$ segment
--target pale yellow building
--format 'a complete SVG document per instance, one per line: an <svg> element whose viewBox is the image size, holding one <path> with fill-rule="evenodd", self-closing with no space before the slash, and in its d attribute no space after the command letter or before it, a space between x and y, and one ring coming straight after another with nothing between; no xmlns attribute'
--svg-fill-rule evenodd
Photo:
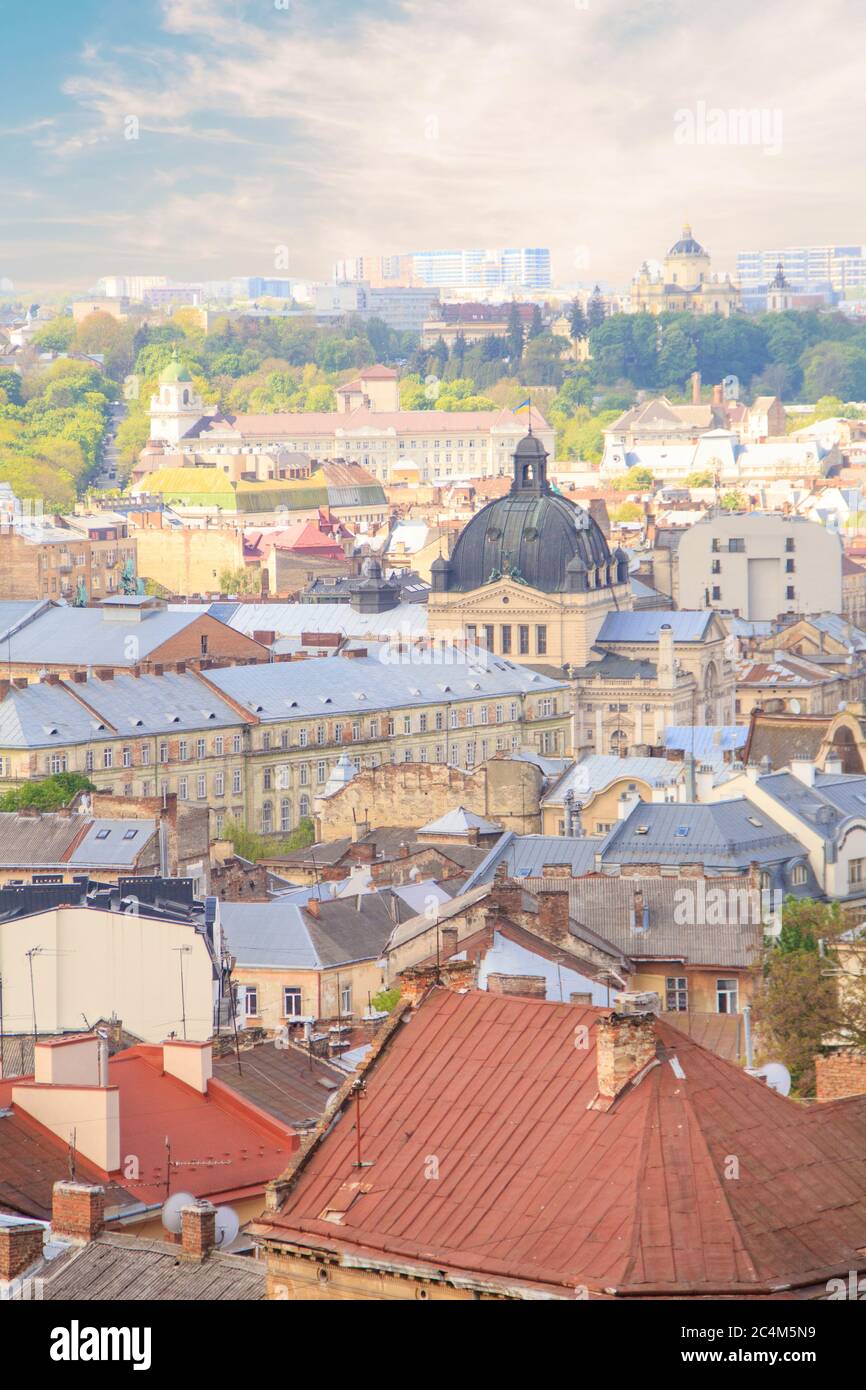
<svg viewBox="0 0 866 1390"><path fill-rule="evenodd" d="M687 224L683 226L681 238L673 244L664 260L662 276L652 276L645 262L632 283L630 305L632 312L645 312L655 314L685 312L701 314L719 314L727 318L741 307L739 287L726 276L720 278L712 275L710 254L693 238L691 227Z"/></svg>
<svg viewBox="0 0 866 1390"><path fill-rule="evenodd" d="M585 663L610 608L629 609L632 605L627 558L622 550L611 552L601 529L587 511L555 492L547 479L547 453L539 436L530 433L519 443L513 457L513 480L510 493L487 504L462 529L450 558L441 557L431 564L432 589L427 610L430 635L461 640L518 663L559 665Z"/></svg>

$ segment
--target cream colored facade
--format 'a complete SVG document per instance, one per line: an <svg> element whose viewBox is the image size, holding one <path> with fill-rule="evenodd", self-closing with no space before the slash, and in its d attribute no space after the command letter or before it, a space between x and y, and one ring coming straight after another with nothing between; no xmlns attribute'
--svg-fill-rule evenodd
<svg viewBox="0 0 866 1390"><path fill-rule="evenodd" d="M589 795L581 794L579 798L581 804L580 819L583 832L590 837L604 835L616 824L624 803L622 798L627 798L630 809L636 798L647 803L684 800L684 786L651 786L648 782L636 777L622 776L612 781L605 787ZM542 833L551 836L565 836L565 808L561 802L557 803L555 788L542 803Z"/></svg>
<svg viewBox="0 0 866 1390"><path fill-rule="evenodd" d="M226 572L236 572L245 568L243 530L227 527L209 526L205 528L161 528L146 526L135 531L139 576L155 581L172 594L210 593L220 589L220 577Z"/></svg>
<svg viewBox="0 0 866 1390"><path fill-rule="evenodd" d="M485 646L487 650L521 664L561 666L582 664L591 658L591 651L605 617L612 608L631 609L630 583L616 583L608 587L582 592L548 593L505 577L472 592L431 592L428 601L428 631L433 636Z"/></svg>
<svg viewBox="0 0 866 1390"><path fill-rule="evenodd" d="M739 288L727 277L720 278L712 276L710 256L693 238L690 226L684 225L681 240L673 245L664 260L662 276L653 276L645 263L632 283L630 303L631 312L646 312L654 315L669 312L713 313L728 317L741 306Z"/></svg>
<svg viewBox="0 0 866 1390"><path fill-rule="evenodd" d="M805 518L774 513L751 512L709 515L682 535L676 551L675 598L681 608L696 609L712 607L732 611L748 621L772 620L782 613L842 613L842 545L839 535Z"/></svg>
<svg viewBox="0 0 866 1390"><path fill-rule="evenodd" d="M237 725L214 730L208 722L207 705L218 690L202 680L202 724L177 736L167 723L165 731L138 738L131 732L95 726L91 739L75 743L53 738L49 747L0 746L0 788L64 771L85 773L99 790L144 797L168 793L211 809L211 837L221 838L229 818L264 834L285 835L312 813L314 798L321 793L340 754L346 753L363 769L390 763L440 763L470 771L495 755L528 746L541 754L567 756L573 748L571 697L567 684L472 698L456 695L448 686L448 665L442 666L441 697L427 704L359 705L357 712L340 716L300 717L263 721L237 704ZM89 683L74 687L87 702ZM316 680L321 679L322 660L314 661ZM89 699L98 708L98 692Z"/></svg>
<svg viewBox="0 0 866 1390"><path fill-rule="evenodd" d="M39 1032L80 1031L83 1017L92 1020L117 1014L128 1031L148 1042L160 1042L173 1032L182 1037L184 1005L188 1038L206 1040L213 1033L214 991L212 964L204 936L189 924L91 908L66 907L0 922L0 974L3 980L4 1027L9 1031L26 1032L33 1027L33 998ZM32 950L33 986L32 996L28 952ZM183 972L183 1002L181 994L181 968Z"/></svg>
<svg viewBox="0 0 866 1390"><path fill-rule="evenodd" d="M267 1033L277 1033L289 1022L294 1022L298 1015L285 1013L285 989L301 990L300 1016L318 1019L335 1019L352 1015L357 1019L368 1006L368 999L386 987L385 972L374 960L357 962L322 971L279 968L254 968L239 964L234 973L234 984L255 988L257 1012L245 1014L244 1026L264 1029Z"/></svg>

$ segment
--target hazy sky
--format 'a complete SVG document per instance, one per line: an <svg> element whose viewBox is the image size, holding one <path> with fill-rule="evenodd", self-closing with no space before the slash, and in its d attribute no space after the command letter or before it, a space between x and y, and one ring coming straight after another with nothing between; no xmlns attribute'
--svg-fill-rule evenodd
<svg viewBox="0 0 866 1390"><path fill-rule="evenodd" d="M864 0L702 2L693 0L461 0L314 0L57 0L30 6L6 1L0 93L4 185L0 273L19 286L88 287L100 274L137 272L194 278L284 272L279 248L288 247L290 275L328 278L333 259L352 252L455 246L550 245L558 281L627 281L644 258L661 256L687 217L719 268L732 269L737 248L866 240L861 154L866 117ZM727 113L755 111L752 123Z"/></svg>

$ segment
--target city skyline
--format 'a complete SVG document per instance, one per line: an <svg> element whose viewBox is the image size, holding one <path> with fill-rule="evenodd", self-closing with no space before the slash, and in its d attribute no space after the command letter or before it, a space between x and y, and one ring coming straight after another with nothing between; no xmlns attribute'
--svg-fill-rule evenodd
<svg viewBox="0 0 866 1390"><path fill-rule="evenodd" d="M242 272L326 279L332 261L366 248L550 246L556 281L627 283L643 259L662 256L686 218L720 269L732 272L742 246L861 242L859 204L840 172L852 162L863 99L854 45L840 53L834 33L855 33L858 15L848 0L815 11L733 5L738 44L720 46L716 21L682 4L646 6L561 4L528 37L523 7L468 0L457 29L444 4L311 5L247 0L164 0L118 14L101 0L85 1L53 16L50 32L31 15L7 35L9 79L0 95L10 210L0 248L0 274L19 287L84 289L110 271L208 280ZM681 61L685 50L708 55L703 68Z"/></svg>

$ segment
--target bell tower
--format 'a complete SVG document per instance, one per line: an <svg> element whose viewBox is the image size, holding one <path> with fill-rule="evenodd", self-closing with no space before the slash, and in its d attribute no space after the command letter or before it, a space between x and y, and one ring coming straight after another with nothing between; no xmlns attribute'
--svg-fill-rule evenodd
<svg viewBox="0 0 866 1390"><path fill-rule="evenodd" d="M188 370L179 363L175 352L173 360L159 375L157 393L151 397L150 410L150 441L155 442L176 444L188 430L204 414L204 404L194 387Z"/></svg>

